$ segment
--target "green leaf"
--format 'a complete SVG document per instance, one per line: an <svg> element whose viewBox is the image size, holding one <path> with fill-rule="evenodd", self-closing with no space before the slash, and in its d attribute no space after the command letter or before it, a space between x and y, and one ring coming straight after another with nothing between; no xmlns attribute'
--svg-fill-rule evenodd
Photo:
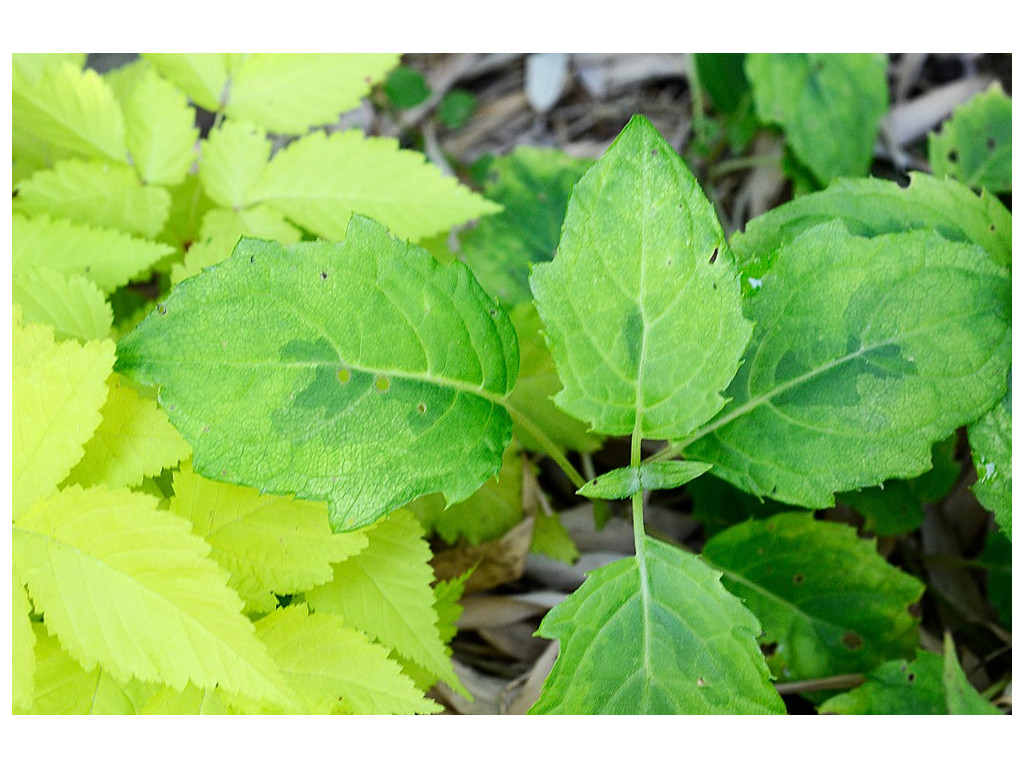
<svg viewBox="0 0 1024 768"><path fill-rule="evenodd" d="M183 182L195 158L199 130L195 126L195 110L189 106L184 94L167 80L161 77L150 67L141 76L124 103L124 110L127 134L127 144L135 167L141 179L148 184L176 185Z"/></svg>
<svg viewBox="0 0 1024 768"><path fill-rule="evenodd" d="M859 539L851 526L816 520L809 513L783 513L764 520L752 520L732 527L708 540L702 555L713 567L724 571L723 583L747 605L764 626L763 644L776 644L775 653L768 658L774 672L785 679L806 679L869 670L881 662L897 657L910 657L918 643L917 622L907 610L923 594L924 586L916 579L889 565L876 551L873 541Z"/></svg>
<svg viewBox="0 0 1024 768"><path fill-rule="evenodd" d="M67 276L82 275L108 293L144 273L158 261L174 251L170 246L137 238L120 231L97 228L47 216L31 218L15 213L12 219L13 272L16 277L44 265Z"/></svg>
<svg viewBox="0 0 1024 768"><path fill-rule="evenodd" d="M864 176L868 172L881 121L888 108L887 59L882 54L838 53L748 53L745 60L746 73L752 85L757 110L762 120L782 126L788 143L799 159L811 169L823 185L841 176Z"/></svg>
<svg viewBox="0 0 1024 768"><path fill-rule="evenodd" d="M31 707L34 697L34 676L36 669L36 638L30 618L31 606L21 578L15 568L13 572L12 585L12 699L14 708L25 709Z"/></svg>
<svg viewBox="0 0 1024 768"><path fill-rule="evenodd" d="M152 691L153 686L134 680L123 682L116 680L100 666L93 666L88 672L64 650L56 638L48 635L42 624L33 624L38 660L35 678L35 696L28 706L16 711L20 714L38 714L43 715L66 714L122 715L137 714Z"/></svg>
<svg viewBox="0 0 1024 768"><path fill-rule="evenodd" d="M461 89L453 89L445 94L437 109L437 115L442 124L453 130L463 127L469 120L476 109L478 104L476 96L468 91Z"/></svg>
<svg viewBox="0 0 1024 768"><path fill-rule="evenodd" d="M202 143L199 176L205 192L213 201L227 208L239 208L249 203L249 190L254 187L269 160L272 147L263 130L251 124L239 121L228 121L213 130Z"/></svg>
<svg viewBox="0 0 1024 768"><path fill-rule="evenodd" d="M302 134L310 127L335 122L340 113L358 106L360 99L368 94L373 83L381 79L387 71L398 63L400 55L384 53L256 53L248 55L233 69L224 111L229 117L253 122L272 132L282 134Z"/></svg>
<svg viewBox="0 0 1024 768"><path fill-rule="evenodd" d="M712 465L697 462L677 461L661 461L644 464L638 467L624 467L611 470L588 482L576 492L589 498L610 499L625 499L647 490L672 489L685 484L708 471Z"/></svg>
<svg viewBox="0 0 1024 768"><path fill-rule="evenodd" d="M283 244L296 243L303 239L302 232L287 222L280 211L265 205L259 205L238 209L229 209L219 208L208 211L204 217L201 229L201 239L222 240L229 238L231 242L227 250L226 257L240 238L244 237L276 241Z"/></svg>
<svg viewBox="0 0 1024 768"><path fill-rule="evenodd" d="M227 262L177 285L167 301L120 342L117 369L145 384L160 386L160 402L193 448L196 472L225 481L261 487L266 492L328 501L334 530L358 528L425 493L442 492L451 504L466 498L497 470L511 433L511 420L500 401L515 381L518 365L514 331L507 317L485 296L464 265L440 266L423 250L388 237L380 224L356 217L343 244L302 243L289 247L244 239Z"/></svg>
<svg viewBox="0 0 1024 768"><path fill-rule="evenodd" d="M968 429L968 437L971 447L973 463L979 479L970 487L983 507L994 512L996 521L1007 539L1011 539L1012 513L1012 429L1011 406L1012 391L1008 381L1006 393L1002 401Z"/></svg>
<svg viewBox="0 0 1024 768"><path fill-rule="evenodd" d="M623 435L641 430L644 437L670 437L685 434L719 411L726 401L718 394L735 374L751 328L741 314L738 278L724 235L711 206L683 162L645 117L635 116L605 154L573 189L558 253L553 262L535 266L530 281L564 388L554 399L560 407L604 434Z"/></svg>
<svg viewBox="0 0 1024 768"><path fill-rule="evenodd" d="M519 447L512 441L503 454L500 470L465 501L446 506L443 497L437 494L416 499L409 507L427 531L439 534L450 546L462 538L474 546L486 541L499 538L521 521L523 514L522 483L523 463Z"/></svg>
<svg viewBox="0 0 1024 768"><path fill-rule="evenodd" d="M995 83L985 92L977 95L968 102L954 109L952 117L944 122L938 134L929 134L928 154L933 173L938 177L953 176L973 188L984 188L994 193L1009 193L1012 189L1012 103L999 84Z"/></svg>
<svg viewBox="0 0 1024 768"><path fill-rule="evenodd" d="M947 709L950 715L997 715L1003 713L982 696L969 682L964 671L959 662L955 646L948 631L944 637L943 679Z"/></svg>
<svg viewBox="0 0 1024 768"><path fill-rule="evenodd" d="M413 515L406 510L399 510L366 531L370 545L357 555L334 565L334 580L306 593L307 602L315 612L339 614L346 625L363 631L378 642L427 670L461 692L462 688L454 672L439 633L431 583L435 576L429 564L431 553L420 526Z"/></svg>
<svg viewBox="0 0 1024 768"><path fill-rule="evenodd" d="M193 102L204 109L215 112L219 110L228 80L228 71L231 54L215 53L149 53L143 55L157 70L184 91Z"/></svg>
<svg viewBox="0 0 1024 768"><path fill-rule="evenodd" d="M705 535L709 537L733 525L753 518L762 519L786 510L787 507L770 499L759 499L742 491L735 486L710 474L704 474L689 483L686 489L693 502L692 515L703 524Z"/></svg>
<svg viewBox="0 0 1024 768"><path fill-rule="evenodd" d="M299 593L332 580L334 573L331 565L356 554L367 546L369 540L360 532L333 534L329 527L324 504L298 501L286 497L263 495L252 489L211 481L196 475L187 463L174 476L174 493L169 510L189 520L195 534L204 537L212 549L211 556L232 575L228 584L243 598L250 613L269 613L277 606L276 596Z"/></svg>
<svg viewBox="0 0 1024 768"><path fill-rule="evenodd" d="M69 474L67 483L85 486L105 485L110 488L138 486L145 477L157 475L164 469L175 466L189 455L190 447L173 427L154 401L140 397L121 377L114 375L109 382L109 395L101 411L103 419L85 448L83 458Z"/></svg>
<svg viewBox="0 0 1024 768"><path fill-rule="evenodd" d="M225 690L291 705L291 693L261 644L254 638L252 625L240 614L241 600L226 586L227 574L206 557L210 548L178 517L158 510L153 496L126 491L72 486L39 503L17 521L13 534L14 559L35 605L72 658L89 670L97 663L117 679L139 678L180 688L190 681L202 687L220 686Z"/></svg>
<svg viewBox="0 0 1024 768"><path fill-rule="evenodd" d="M985 547L978 559L978 563L989 570L986 587L988 597L998 614L999 622L1007 629L1012 628L1012 546L1010 540L998 530L991 530L986 537Z"/></svg>
<svg viewBox="0 0 1024 768"><path fill-rule="evenodd" d="M559 656L530 714L783 714L785 706L769 681L769 673L755 638L761 632L755 617L721 586L719 573L707 567L697 557L648 537L643 547L645 559L630 557L591 571L580 588L546 615L537 634L560 641Z"/></svg>
<svg viewBox="0 0 1024 768"><path fill-rule="evenodd" d="M170 688L165 688L159 691L145 703L140 712L145 715L220 715L233 713L218 691L205 690L190 684L180 691Z"/></svg>
<svg viewBox="0 0 1024 768"><path fill-rule="evenodd" d="M1002 714L999 710L981 696L968 682L956 658L955 650L947 634L944 656L918 649L914 662L899 660L887 662L869 672L865 683L850 691L830 698L819 707L820 714L920 715L977 714Z"/></svg>
<svg viewBox="0 0 1024 768"><path fill-rule="evenodd" d="M391 103L398 109L407 109L415 106L425 101L429 96L431 91L422 74L414 69L406 66L398 66L389 73L384 84L384 92Z"/></svg>
<svg viewBox="0 0 1024 768"><path fill-rule="evenodd" d="M543 337L543 325L533 301L515 306L509 313L518 338L520 360L519 375L508 400L509 404L528 419L549 440L557 447L592 454L602 445L602 438L588 431L587 425L569 415L554 404L553 397L563 388L553 359ZM513 426L513 436L528 450L542 452L548 450L533 433L517 422Z"/></svg>
<svg viewBox="0 0 1024 768"><path fill-rule="evenodd" d="M749 98L750 83L744 70L746 53L701 53L692 55L700 85L706 90L716 110L726 113L734 113L739 109L745 97Z"/></svg>
<svg viewBox="0 0 1024 768"><path fill-rule="evenodd" d="M779 251L808 229L838 218L852 234L868 237L919 229L934 230L951 241L981 245L996 263L1009 268L1011 261L1011 215L997 198L984 192L979 196L961 183L950 179L939 181L928 175L911 173L909 186L904 188L895 183L879 179L840 179L825 190L800 197L753 219L742 232L733 235L732 246L742 266L745 289L753 288L771 267Z"/></svg>
<svg viewBox="0 0 1024 768"><path fill-rule="evenodd" d="M558 560L567 563L573 563L580 557L580 553L574 541L565 527L557 513L549 513L540 509L534 517L533 537L531 541L530 552Z"/></svg>
<svg viewBox="0 0 1024 768"><path fill-rule="evenodd" d="M29 216L46 216L69 219L76 224L114 229L149 238L157 236L167 219L170 203L169 192L161 187L143 185L131 168L98 161L71 159L58 162L52 170L40 171L20 184L14 202L14 210Z"/></svg>
<svg viewBox="0 0 1024 768"><path fill-rule="evenodd" d="M364 634L344 625L340 617L327 614L308 614L306 605L297 605L278 610L257 622L257 634L303 700L306 711L312 714L330 714L337 710L356 715L426 714L440 712L440 705L426 698L401 671L399 664L388 657L387 649L369 640Z"/></svg>
<svg viewBox="0 0 1024 768"><path fill-rule="evenodd" d="M25 321L52 326L59 336L86 340L107 338L110 334L113 318L112 312L103 292L92 282L79 274L65 275L47 267L39 267L35 269L24 269L14 276L12 287L12 300L23 307Z"/></svg>
<svg viewBox="0 0 1024 768"><path fill-rule="evenodd" d="M20 310L16 307L13 331L12 438L13 519L17 520L37 501L55 492L59 484L82 457L84 444L90 439L101 420L101 409L109 391L106 382L114 362L114 344L108 340L87 342L84 346L74 341L54 342L53 329L42 325L22 326Z"/></svg>
<svg viewBox="0 0 1024 768"><path fill-rule="evenodd" d="M722 413L687 441L686 458L711 462L715 473L750 493L809 508L827 508L834 503L833 493L878 484L889 478L918 476L931 466L931 444L984 414L1004 395L1010 348L1010 286L1008 275L975 247L951 242L925 230L865 239L848 234L838 222L808 230L781 251L759 290L746 301L747 315L756 325L742 368L725 394L732 400Z"/></svg>
<svg viewBox="0 0 1024 768"><path fill-rule="evenodd" d="M423 155L399 148L397 140L388 138L366 138L356 130L328 135L316 132L297 140L275 155L250 193L250 202L265 202L281 210L296 224L325 239L341 239L353 212L379 220L400 237L417 240L448 230L471 219L500 210L497 205L486 200L426 163Z"/></svg>
<svg viewBox="0 0 1024 768"><path fill-rule="evenodd" d="M18 130L30 133L39 139L68 151L88 157L125 163L127 159L124 116L110 88L97 73L91 70L82 70L70 62L45 69L37 83L31 85L16 73L13 83L12 119Z"/></svg>
<svg viewBox="0 0 1024 768"><path fill-rule="evenodd" d="M858 715L948 715L943 682L943 661L942 656L918 649L914 661L895 660L884 663L867 673L865 682L853 690L831 697L819 706L818 711L823 714Z"/></svg>
<svg viewBox="0 0 1024 768"><path fill-rule="evenodd" d="M529 264L550 261L555 255L572 187L593 164L593 160L573 158L557 150L521 146L509 155L495 159L488 171L488 181L484 190L486 197L504 207L499 214L483 218L476 226L460 235L460 246L465 259L484 288L508 307L532 299L529 284Z"/></svg>

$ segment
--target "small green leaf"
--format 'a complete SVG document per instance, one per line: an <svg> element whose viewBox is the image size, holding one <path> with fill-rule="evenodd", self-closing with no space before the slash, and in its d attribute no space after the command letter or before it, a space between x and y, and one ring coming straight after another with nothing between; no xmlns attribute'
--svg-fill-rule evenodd
<svg viewBox="0 0 1024 768"><path fill-rule="evenodd" d="M130 167L95 160L68 159L57 163L52 170L39 171L20 184L14 202L14 210L31 217L42 216L67 219L77 224L118 230L149 238L155 237L166 222L170 206L170 195L165 188L144 185Z"/></svg>
<svg viewBox="0 0 1024 768"><path fill-rule="evenodd" d="M1008 382L1007 391L1002 401L968 429L968 436L971 447L973 461L978 479L971 487L975 495L984 507L994 512L996 521L1007 539L1011 539L1012 515L1012 427L1011 406L1012 390Z"/></svg>
<svg viewBox="0 0 1024 768"><path fill-rule="evenodd" d="M46 142L71 152L88 157L123 163L127 160L124 117L111 89L95 71L82 69L69 62L45 70L36 84L30 84L16 73L13 85L12 119L18 130L27 132Z"/></svg>
<svg viewBox="0 0 1024 768"><path fill-rule="evenodd" d="M788 143L799 159L811 169L823 186L841 176L865 176L869 168L881 121L888 108L888 85L886 79L886 56L879 54L837 53L749 53L746 58L746 73L752 85L758 112L762 120L782 126Z"/></svg>
<svg viewBox="0 0 1024 768"><path fill-rule="evenodd" d="M982 696L969 682L964 671L959 662L955 645L948 631L944 637L943 679L946 704L949 714L954 715L997 715L1003 713Z"/></svg>
<svg viewBox="0 0 1024 768"><path fill-rule="evenodd" d="M838 218L850 233L866 237L921 229L934 230L951 241L981 245L996 263L1009 267L1011 262L1011 215L997 197L984 192L979 196L959 182L949 179L941 181L928 175L911 172L909 187L880 179L839 179L825 190L799 197L752 220L742 233L736 232L731 242L744 274L743 286L745 290L755 290L780 250L806 230Z"/></svg>
<svg viewBox="0 0 1024 768"><path fill-rule="evenodd" d="M398 54L378 53L254 53L247 55L232 71L224 111L229 117L252 122L274 133L295 135L303 133L309 128L335 122L340 113L358 106L360 99L368 94L373 83L381 79L399 60Z"/></svg>
<svg viewBox="0 0 1024 768"><path fill-rule="evenodd" d="M944 122L938 134L929 134L928 154L933 173L938 177L953 176L973 188L984 188L994 193L1009 193L1012 189L1012 102L996 82L985 92L977 95L968 102L956 108L951 118Z"/></svg>
<svg viewBox="0 0 1024 768"><path fill-rule="evenodd" d="M724 571L723 584L743 600L764 626L763 644L778 644L768 660L774 672L784 679L807 679L867 670L888 659L911 656L918 641L917 622L907 609L923 595L922 583L888 564L877 552L872 541L859 539L851 526L816 520L809 513L783 513L764 520L753 520L733 526L708 540L702 555L714 567Z"/></svg>
<svg viewBox="0 0 1024 768"><path fill-rule="evenodd" d="M638 467L625 467L614 469L590 481L578 490L578 494L589 498L610 499L625 499L646 490L672 489L685 484L708 471L712 465L698 462L678 461L660 461L644 464Z"/></svg>
<svg viewBox="0 0 1024 768"><path fill-rule="evenodd" d="M900 659L884 663L867 673L865 682L853 690L831 697L819 706L818 711L823 714L858 715L948 715L943 682L943 659L939 655L918 649L914 661Z"/></svg>
<svg viewBox="0 0 1024 768"><path fill-rule="evenodd" d="M537 633L560 642L559 656L530 714L784 714L784 704L769 681L768 670L756 640L761 628L752 614L720 585L720 575L692 555L656 540L645 538L645 558L629 557L590 572L582 587L549 612Z"/></svg>
<svg viewBox="0 0 1024 768"><path fill-rule="evenodd" d="M431 236L483 215L498 212L499 208L425 162L424 155L400 149L397 140L378 137L366 138L358 130L328 135L317 131L295 141L276 154L249 195L250 202L264 202L277 208L296 224L326 239L343 238L350 216L355 213L377 219L400 237L417 240Z"/></svg>
<svg viewBox="0 0 1024 768"><path fill-rule="evenodd" d="M460 246L465 259L484 288L508 306L530 301L529 270L532 263L546 262L554 258L572 187L593 164L593 160L573 158L557 150L520 146L509 155L495 159L488 171L484 192L487 198L503 206L501 213L483 218L478 224L460 235Z"/></svg>
<svg viewBox="0 0 1024 768"><path fill-rule="evenodd" d="M254 638L252 624L240 614L241 600L226 585L228 575L207 557L209 546L191 533L185 520L156 508L157 501L150 495L100 487L86 490L73 485L39 503L18 519L13 532L13 555L35 605L72 658L90 670L98 663L119 680L135 677L180 688L190 681L204 688L219 685L226 690L291 705L291 693L261 644Z"/></svg>
<svg viewBox="0 0 1024 768"><path fill-rule="evenodd" d="M120 342L117 369L148 385L160 385L160 402L193 448L195 471L218 480L260 487L265 492L329 501L332 527L343 531L365 525L424 493L443 492L451 504L469 497L500 465L500 458L511 436L511 421L501 401L515 382L518 366L514 331L507 317L486 297L464 265L440 266L426 251L390 238L378 223L356 217L344 243L302 243L289 247L244 239L227 262L178 284L167 301Z"/></svg>
<svg viewBox="0 0 1024 768"><path fill-rule="evenodd" d="M145 477L158 475L163 469L175 466L189 455L191 449L154 401L140 397L121 377L114 375L109 382L109 395L101 411L103 419L90 440L85 446L83 458L69 474L67 483L85 486L105 485L110 488L138 486Z"/></svg>
<svg viewBox="0 0 1024 768"><path fill-rule="evenodd" d="M399 510L366 531L370 546L356 555L334 566L334 580L306 593L307 602L315 612L339 614L346 625L364 631L378 642L429 671L458 690L463 690L453 670L440 635L431 584L435 576L429 564L431 553L420 526L412 514L406 510Z"/></svg>
<svg viewBox="0 0 1024 768"><path fill-rule="evenodd" d="M554 400L560 407L604 434L624 435L639 431L648 438L684 435L717 412L726 403L719 393L735 374L751 328L741 313L737 271L715 212L679 156L644 117L635 116L599 161L573 189L558 254L552 262L534 266L530 282L564 388Z"/></svg>
<svg viewBox="0 0 1024 768"><path fill-rule="evenodd" d="M195 110L189 106L183 93L148 67L136 83L124 103L124 110L127 134L127 144L135 167L141 179L148 184L176 185L183 182L194 160L199 131L195 124Z"/></svg>
<svg viewBox="0 0 1024 768"><path fill-rule="evenodd" d="M245 600L248 612L268 613L277 606L276 596L299 593L332 580L334 573L331 565L357 553L369 545L366 536L360 532L333 534L329 527L324 503L298 501L283 497L259 494L256 490L208 480L195 474L187 462L174 477L170 511L189 520L196 534L205 538L212 549L211 556L231 574L229 584Z"/></svg>
<svg viewBox="0 0 1024 768"><path fill-rule="evenodd" d="M87 342L84 346L74 341L54 342L53 329L42 325L22 326L20 309L16 305L13 331L12 438L12 454L13 516L15 521L38 500L52 494L83 455L83 447L92 436L101 420L101 408L107 397L108 389L106 382L114 362L114 345L108 340Z"/></svg>
<svg viewBox="0 0 1024 768"><path fill-rule="evenodd" d="M405 66L400 66L393 69L387 76L384 86L384 91L391 104L399 109L408 109L421 103L427 99L431 92L422 74L416 70Z"/></svg>
<svg viewBox="0 0 1024 768"><path fill-rule="evenodd" d="M732 399L720 415L688 441L687 458L714 463L714 472L747 492L810 508L826 508L834 504L834 493L921 474L931 466L931 444L984 414L1003 396L1010 359L1010 286L1008 275L977 248L952 242L925 230L865 239L848 234L838 222L809 229L781 251L759 290L750 296L745 307L756 328L742 367L725 394Z"/></svg>
<svg viewBox="0 0 1024 768"><path fill-rule="evenodd" d="M460 89L454 89L446 93L438 107L437 112L438 119L448 128L453 130L463 127L471 118L477 107L477 98L470 92Z"/></svg>

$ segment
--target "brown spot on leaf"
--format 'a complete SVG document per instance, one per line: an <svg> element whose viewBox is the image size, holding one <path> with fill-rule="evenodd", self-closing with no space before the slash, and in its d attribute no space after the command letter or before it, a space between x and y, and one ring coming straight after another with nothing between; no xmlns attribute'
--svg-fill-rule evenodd
<svg viewBox="0 0 1024 768"><path fill-rule="evenodd" d="M847 630L844 634L841 639L843 645L850 650L856 651L862 648L864 644L863 638L857 633L851 630Z"/></svg>

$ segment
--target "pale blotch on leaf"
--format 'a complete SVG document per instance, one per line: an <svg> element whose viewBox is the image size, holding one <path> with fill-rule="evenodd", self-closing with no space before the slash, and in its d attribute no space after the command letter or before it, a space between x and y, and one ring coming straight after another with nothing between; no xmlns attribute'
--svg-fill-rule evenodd
<svg viewBox="0 0 1024 768"><path fill-rule="evenodd" d="M389 379L385 376L378 376L374 382L374 386L378 391L382 392L386 392L390 387L390 383Z"/></svg>
<svg viewBox="0 0 1024 768"><path fill-rule="evenodd" d="M351 378L350 370L343 368L337 372L336 376L338 380L341 384L345 384L349 382Z"/></svg>

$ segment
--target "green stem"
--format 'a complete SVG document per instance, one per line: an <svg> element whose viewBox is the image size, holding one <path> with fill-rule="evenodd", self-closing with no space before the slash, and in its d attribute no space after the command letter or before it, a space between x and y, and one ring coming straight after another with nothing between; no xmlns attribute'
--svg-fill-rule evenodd
<svg viewBox="0 0 1024 768"><path fill-rule="evenodd" d="M578 488L582 487L586 481L568 459L565 453L531 420L524 414L513 406L506 400L501 400L501 404L506 408L515 423L534 438L541 447L545 454L555 461L574 485Z"/></svg>

